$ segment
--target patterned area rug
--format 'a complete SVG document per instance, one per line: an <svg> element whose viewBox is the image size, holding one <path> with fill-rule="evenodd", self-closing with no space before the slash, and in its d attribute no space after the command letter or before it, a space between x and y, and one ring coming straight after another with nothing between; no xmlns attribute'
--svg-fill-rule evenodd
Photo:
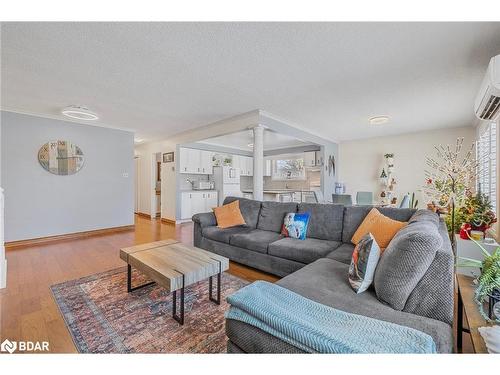
<svg viewBox="0 0 500 375"><path fill-rule="evenodd" d="M185 291L185 322L182 327L172 317L172 295L155 284L127 294L126 287L126 267L51 286L54 296L79 352L84 353L226 353L225 321L224 312L229 308L225 298L249 283L225 272L222 276L222 287L221 306L208 300L208 280L187 287ZM133 286L147 281L142 275L133 272Z"/></svg>

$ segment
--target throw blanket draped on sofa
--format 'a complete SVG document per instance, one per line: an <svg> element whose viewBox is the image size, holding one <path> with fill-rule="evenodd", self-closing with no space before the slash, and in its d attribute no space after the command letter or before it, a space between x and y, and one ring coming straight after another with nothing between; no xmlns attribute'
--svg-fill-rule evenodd
<svg viewBox="0 0 500 375"><path fill-rule="evenodd" d="M303 297L289 290L274 284L262 281L257 281L226 298L231 306L225 318L242 321L277 337L286 342L310 353L436 353L436 348L433 339L428 335L420 331L404 326L338 310Z"/></svg>

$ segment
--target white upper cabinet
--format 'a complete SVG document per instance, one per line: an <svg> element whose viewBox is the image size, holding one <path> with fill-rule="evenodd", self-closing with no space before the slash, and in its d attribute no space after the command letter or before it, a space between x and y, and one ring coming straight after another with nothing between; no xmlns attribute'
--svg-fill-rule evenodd
<svg viewBox="0 0 500 375"><path fill-rule="evenodd" d="M237 155L239 163L240 173L243 176L253 176L253 159L252 157L244 156L240 156L242 155L238 156Z"/></svg>
<svg viewBox="0 0 500 375"><path fill-rule="evenodd" d="M180 166L180 173L199 174L213 174L213 161L212 163L213 152L200 150L196 149L186 148L180 148L179 160Z"/></svg>
<svg viewBox="0 0 500 375"><path fill-rule="evenodd" d="M180 171L178 172L183 173L190 173L189 169L188 171L189 165L189 157L190 155L189 150L191 149L184 148L180 148L179 157Z"/></svg>
<svg viewBox="0 0 500 375"><path fill-rule="evenodd" d="M319 151L310 151L304 153L304 166L306 167L310 167L321 166L321 152Z"/></svg>
<svg viewBox="0 0 500 375"><path fill-rule="evenodd" d="M321 151L317 151L315 152L316 162L316 166L321 166L322 164L322 156Z"/></svg>
<svg viewBox="0 0 500 375"><path fill-rule="evenodd" d="M316 153L315 151L311 151L309 152L305 152L304 155L304 165L307 167L312 167L316 166Z"/></svg>
<svg viewBox="0 0 500 375"><path fill-rule="evenodd" d="M272 176L272 161L269 159L264 159L263 174L263 176L268 176L268 177Z"/></svg>
<svg viewBox="0 0 500 375"><path fill-rule="evenodd" d="M213 174L213 155L214 153L210 151L201 151L200 155L201 161L200 159L201 167L201 173L206 174Z"/></svg>

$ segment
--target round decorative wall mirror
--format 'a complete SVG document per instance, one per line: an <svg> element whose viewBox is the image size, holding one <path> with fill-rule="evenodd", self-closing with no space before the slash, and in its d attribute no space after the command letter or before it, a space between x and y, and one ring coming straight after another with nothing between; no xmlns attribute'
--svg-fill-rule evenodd
<svg viewBox="0 0 500 375"><path fill-rule="evenodd" d="M84 156L82 150L76 145L68 141L60 140L56 140L48 142L41 147L38 153L38 159L41 166L49 172L58 175L69 175L77 173L83 166L84 162Z"/></svg>

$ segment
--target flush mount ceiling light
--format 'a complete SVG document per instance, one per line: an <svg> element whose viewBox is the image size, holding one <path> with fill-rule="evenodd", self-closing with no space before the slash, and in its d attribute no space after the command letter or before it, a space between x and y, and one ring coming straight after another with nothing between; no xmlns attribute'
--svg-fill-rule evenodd
<svg viewBox="0 0 500 375"><path fill-rule="evenodd" d="M247 147L252 148L253 148L254 144L253 143L249 143L248 145L247 143Z"/></svg>
<svg viewBox="0 0 500 375"><path fill-rule="evenodd" d="M389 117L384 115L385 116L378 116L372 117L369 119L369 123L372 125L381 125L386 123L389 121Z"/></svg>
<svg viewBox="0 0 500 375"><path fill-rule="evenodd" d="M92 112L87 108L82 106L80 106L72 105L65 108L61 111L62 114L67 117L74 119L89 121L93 121L98 119L98 115Z"/></svg>
<svg viewBox="0 0 500 375"><path fill-rule="evenodd" d="M144 139L140 138L134 138L134 142L136 143L140 143L144 141Z"/></svg>

